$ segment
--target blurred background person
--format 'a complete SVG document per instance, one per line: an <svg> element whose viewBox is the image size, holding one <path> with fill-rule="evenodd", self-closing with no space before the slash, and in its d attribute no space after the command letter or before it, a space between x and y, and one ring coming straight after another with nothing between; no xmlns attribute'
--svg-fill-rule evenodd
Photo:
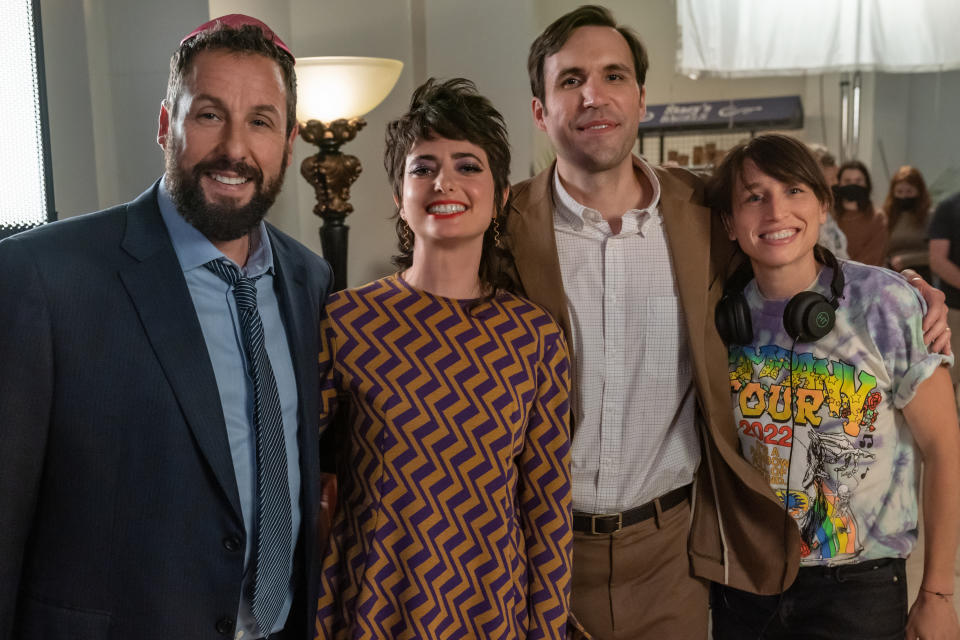
<svg viewBox="0 0 960 640"><path fill-rule="evenodd" d="M849 259L866 264L881 266L886 265L887 224L882 211L876 210L871 200L872 182L867 167L857 159L842 163L837 172L837 183L833 188L834 197L833 213L839 227L846 237Z"/></svg>
<svg viewBox="0 0 960 640"><path fill-rule="evenodd" d="M883 208L887 223L888 233L887 259L892 269L899 271L911 267L926 279L930 279L928 243L928 228L931 200L924 178L918 169L905 164L896 172L891 180L889 189Z"/></svg>
<svg viewBox="0 0 960 640"><path fill-rule="evenodd" d="M845 235L832 215L828 215L825 221L820 227L819 244L827 249L837 257L841 259L848 259L847 240ZM835 157L824 144L812 143L807 145L816 159L825 179L828 188L832 189L837 183L838 168Z"/></svg>
<svg viewBox="0 0 960 640"><path fill-rule="evenodd" d="M820 167L827 185L831 188L838 183L838 167L835 156L829 150L826 146L818 143L812 143L808 145Z"/></svg>
<svg viewBox="0 0 960 640"><path fill-rule="evenodd" d="M954 354L960 353L960 311L960 191L947 198L937 206L929 228L929 261L931 270L940 280L940 288L944 291L948 308L948 330L951 334L951 345ZM950 369L958 405L960 405L960 371L956 365Z"/></svg>

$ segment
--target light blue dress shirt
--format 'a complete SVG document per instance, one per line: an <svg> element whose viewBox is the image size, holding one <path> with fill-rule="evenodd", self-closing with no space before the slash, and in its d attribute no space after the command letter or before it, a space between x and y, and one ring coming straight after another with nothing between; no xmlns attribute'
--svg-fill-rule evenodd
<svg viewBox="0 0 960 640"><path fill-rule="evenodd" d="M158 204L187 283L201 327L216 379L225 421L245 528L247 532L243 583L239 593L236 637L248 640L262 637L252 615L248 596L253 579L254 567L251 558L256 537L255 524L257 482L252 380L249 375L236 303L229 285L203 266L208 261L226 258L206 237L179 214L166 188L164 177L158 188ZM251 238L253 249L244 266L236 265L246 277L262 276L257 280L257 303L264 330L265 345L277 384L282 413L292 514L292 542L290 552L290 567L300 525L300 477L297 438L298 416L298 397L292 358L274 286L273 253L265 226L262 222ZM292 585L284 606L271 633L282 630L292 603Z"/></svg>

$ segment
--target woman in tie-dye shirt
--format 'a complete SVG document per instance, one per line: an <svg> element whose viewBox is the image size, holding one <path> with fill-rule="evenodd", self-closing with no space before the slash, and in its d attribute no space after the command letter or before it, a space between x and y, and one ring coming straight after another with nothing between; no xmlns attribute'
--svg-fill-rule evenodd
<svg viewBox="0 0 960 640"><path fill-rule="evenodd" d="M764 476L796 524L784 529L785 544L800 544L801 565L796 579L782 595L759 596L723 586L714 587L714 638L905 638L958 638L960 631L952 601L960 506L960 436L947 367L953 358L928 353L921 328L923 303L913 288L894 272L849 261L839 261L816 244L820 227L828 213L832 197L807 146L785 135L762 135L731 150L717 170L709 187L710 199L731 237L747 257L727 282L717 313L717 327L728 344L731 393L741 453ZM907 613L904 560L916 544L921 460L923 464L925 550L924 573L919 596Z"/></svg>

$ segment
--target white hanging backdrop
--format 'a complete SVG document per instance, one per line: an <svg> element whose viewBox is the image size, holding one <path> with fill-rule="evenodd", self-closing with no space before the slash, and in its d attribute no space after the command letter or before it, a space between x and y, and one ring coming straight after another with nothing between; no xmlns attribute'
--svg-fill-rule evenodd
<svg viewBox="0 0 960 640"><path fill-rule="evenodd" d="M779 0L677 0L677 18L680 35L679 65L681 73L695 76L701 74L732 77L783 75L855 70L895 72L927 72L960 69L960 0L804 0L800 2Z"/></svg>

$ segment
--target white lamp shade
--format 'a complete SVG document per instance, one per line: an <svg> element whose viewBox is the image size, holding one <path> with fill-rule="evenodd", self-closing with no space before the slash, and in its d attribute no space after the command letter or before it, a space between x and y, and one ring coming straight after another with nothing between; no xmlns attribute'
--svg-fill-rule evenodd
<svg viewBox="0 0 960 640"><path fill-rule="evenodd" d="M381 58L337 56L298 58L295 65L298 87L298 106L297 113L299 121L317 120L328 122L342 118L360 117L372 110L388 95L396 83L404 64L397 60Z"/></svg>

